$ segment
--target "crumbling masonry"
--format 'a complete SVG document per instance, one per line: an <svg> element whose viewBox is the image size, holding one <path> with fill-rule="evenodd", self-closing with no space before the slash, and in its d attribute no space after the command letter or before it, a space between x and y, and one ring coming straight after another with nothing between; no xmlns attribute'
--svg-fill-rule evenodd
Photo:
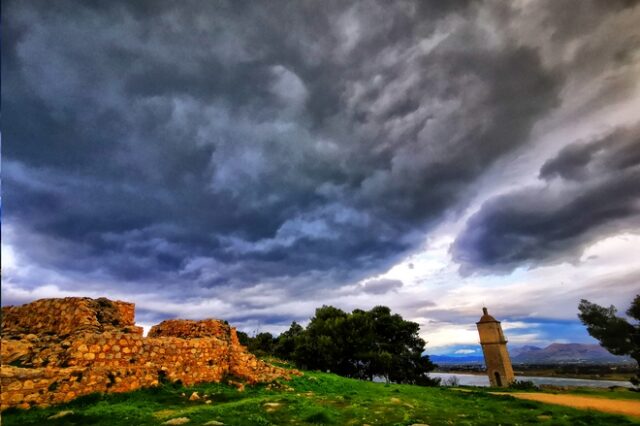
<svg viewBox="0 0 640 426"><path fill-rule="evenodd" d="M233 376L248 384L273 381L278 378L288 379L299 372L276 367L259 360L247 351L238 341L235 329L222 320L209 319L200 321L182 320L167 320L151 328L147 338L142 336L142 328L134 325L134 304L102 298L98 299L72 297L60 299L44 299L20 306L2 307L1 354L0 382L1 386L1 408L43 406L70 401L79 396L97 392L124 392L157 385L162 381L181 381L185 386L201 382L218 382L228 376Z"/></svg>

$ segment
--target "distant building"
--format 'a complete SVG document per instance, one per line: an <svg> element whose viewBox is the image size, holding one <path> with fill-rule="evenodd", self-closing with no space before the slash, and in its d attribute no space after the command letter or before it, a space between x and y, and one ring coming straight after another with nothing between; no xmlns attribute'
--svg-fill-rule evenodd
<svg viewBox="0 0 640 426"><path fill-rule="evenodd" d="M490 315L486 307L483 307L483 315L477 325L484 356L485 363L491 386L498 387L506 387L515 380L511 362L507 348L507 341L504 336L500 322Z"/></svg>

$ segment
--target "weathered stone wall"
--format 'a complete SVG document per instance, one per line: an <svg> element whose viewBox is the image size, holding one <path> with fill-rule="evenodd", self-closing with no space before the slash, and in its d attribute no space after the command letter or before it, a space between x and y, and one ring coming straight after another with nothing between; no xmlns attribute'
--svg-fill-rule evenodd
<svg viewBox="0 0 640 426"><path fill-rule="evenodd" d="M41 299L25 305L2 307L2 336L6 337L33 334L44 336L66 337L71 334L87 331L96 332L112 329L125 329L130 332L142 333L142 329L134 325L134 304L120 301L114 301L104 298L95 299L85 298L69 297L58 299Z"/></svg>
<svg viewBox="0 0 640 426"><path fill-rule="evenodd" d="M15 406L22 408L29 408L33 406L44 406L71 401L77 397L97 392L125 392L143 387L150 387L158 384L158 375L155 367L128 367L116 369L89 367L55 368L21 368L3 365L0 378L2 382L2 409Z"/></svg>
<svg viewBox="0 0 640 426"><path fill-rule="evenodd" d="M179 381L187 385L203 382L218 382L228 375L233 375L250 384L269 381L299 373L272 366L259 360L239 344L235 329L225 322L211 319L200 321L170 320L153 327L148 337L142 337L139 327L134 326L134 305L126 302L112 302L105 299L68 298L40 300L24 306L3 308L2 331L2 366L0 370L0 382L2 386L1 408L41 406L68 401L78 396L94 392L123 392L158 384L160 380ZM65 318L68 313L79 318Z"/></svg>
<svg viewBox="0 0 640 426"><path fill-rule="evenodd" d="M148 333L148 337L171 337L194 338L230 336L232 327L225 323L218 320L208 319L199 321L187 320L166 320L157 325L153 326Z"/></svg>

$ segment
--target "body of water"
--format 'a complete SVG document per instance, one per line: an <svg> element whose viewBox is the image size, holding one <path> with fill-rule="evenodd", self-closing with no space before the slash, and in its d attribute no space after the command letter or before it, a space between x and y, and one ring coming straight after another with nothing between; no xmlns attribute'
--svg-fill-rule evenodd
<svg viewBox="0 0 640 426"><path fill-rule="evenodd" d="M602 380L580 379L556 377L552 377L516 376L516 380L525 381L530 381L538 385L544 384L548 385L565 386L573 386L596 387L607 388L613 386L618 386L630 388L632 387L630 382L611 380ZM458 380L459 385L480 386L489 386L489 378L485 375L464 374L452 373L430 373L429 376L434 377L441 378L443 383L450 378L455 376Z"/></svg>

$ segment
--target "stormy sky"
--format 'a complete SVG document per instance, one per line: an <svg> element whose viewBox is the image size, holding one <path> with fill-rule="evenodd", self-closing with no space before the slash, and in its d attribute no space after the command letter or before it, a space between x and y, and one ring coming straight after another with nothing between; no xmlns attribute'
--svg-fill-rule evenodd
<svg viewBox="0 0 640 426"><path fill-rule="evenodd" d="M136 302L138 323L147 326L171 317L222 317L246 332L281 332L294 320L304 323L323 303L349 310L383 304L418 323L431 353L478 350L475 325L484 304L502 321L512 345L591 340L575 317L580 298L624 309L640 289L640 31L639 1L268 1L2 1L2 305L19 304L43 297L102 296Z"/></svg>

